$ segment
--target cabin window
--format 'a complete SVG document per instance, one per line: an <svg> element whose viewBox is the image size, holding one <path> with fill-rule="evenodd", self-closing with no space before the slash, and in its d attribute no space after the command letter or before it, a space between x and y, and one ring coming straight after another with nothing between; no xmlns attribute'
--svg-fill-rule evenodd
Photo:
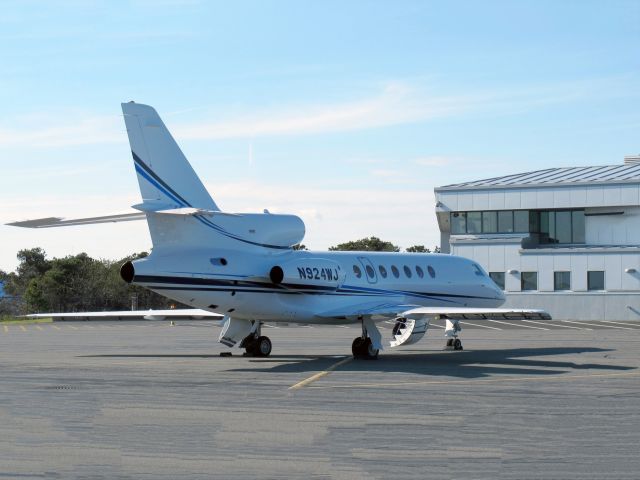
<svg viewBox="0 0 640 480"><path fill-rule="evenodd" d="M412 273L410 268L409 267L405 265L404 268L404 272L407 277L410 278L412 277Z"/></svg>
<svg viewBox="0 0 640 480"><path fill-rule="evenodd" d="M384 278L388 277L387 276L387 271L385 267L381 265L380 264L379 269L380 275Z"/></svg>
<svg viewBox="0 0 640 480"><path fill-rule="evenodd" d="M360 268L356 265L353 265L353 271L357 278L361 278L362 276L362 272Z"/></svg>
<svg viewBox="0 0 640 480"><path fill-rule="evenodd" d="M210 258L210 263L215 266L226 266L228 262L227 261L225 258Z"/></svg>
<svg viewBox="0 0 640 480"><path fill-rule="evenodd" d="M433 267L429 265L427 268L428 272L431 277L431 278L435 278L436 274L436 273Z"/></svg>
<svg viewBox="0 0 640 480"><path fill-rule="evenodd" d="M420 279L424 277L424 273L423 269L419 266L415 266L416 272Z"/></svg>
<svg viewBox="0 0 640 480"><path fill-rule="evenodd" d="M399 278L399 272L398 268L394 265L392 265L391 269L394 277L397 278Z"/></svg>
<svg viewBox="0 0 640 480"><path fill-rule="evenodd" d="M371 279L374 279L375 277L375 272L372 266L368 265L366 265L365 269L368 277Z"/></svg>

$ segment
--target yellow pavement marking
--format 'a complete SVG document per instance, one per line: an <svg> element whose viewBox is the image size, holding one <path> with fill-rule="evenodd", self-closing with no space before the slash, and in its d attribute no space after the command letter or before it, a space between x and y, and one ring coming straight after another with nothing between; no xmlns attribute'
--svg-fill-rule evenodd
<svg viewBox="0 0 640 480"><path fill-rule="evenodd" d="M10 332L9 331L8 327L7 325L3 325L4 331L6 333Z"/></svg>
<svg viewBox="0 0 640 480"><path fill-rule="evenodd" d="M60 327L55 325L51 325L51 327L57 330L61 330L61 329Z"/></svg>
<svg viewBox="0 0 640 480"><path fill-rule="evenodd" d="M36 329L37 329L41 331L44 329L40 326L38 325L35 325Z"/></svg>
<svg viewBox="0 0 640 480"><path fill-rule="evenodd" d="M22 331L26 332L28 330L22 325L19 326Z"/></svg>
<svg viewBox="0 0 640 480"><path fill-rule="evenodd" d="M387 383L369 383L342 385L334 385L312 386L308 388L316 389L364 388L405 386L428 385L439 385L489 383L498 383L518 381L544 381L561 380L565 381L577 379L592 378L598 378L624 376L636 376L640 375L640 371L636 371L630 372L608 373L596 374L572 375L561 375L539 376L523 377L523 376L503 378L496 378L472 380L448 380L426 381Z"/></svg>
<svg viewBox="0 0 640 480"><path fill-rule="evenodd" d="M310 384L327 375L334 370L339 367L353 360L353 356L349 356L334 364L329 367L325 370L315 374L308 378L289 387L289 390L296 390L305 387Z"/></svg>

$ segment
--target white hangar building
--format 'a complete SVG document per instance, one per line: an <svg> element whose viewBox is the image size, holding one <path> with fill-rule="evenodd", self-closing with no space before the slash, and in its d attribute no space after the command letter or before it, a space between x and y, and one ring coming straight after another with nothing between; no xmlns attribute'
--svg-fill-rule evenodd
<svg viewBox="0 0 640 480"><path fill-rule="evenodd" d="M505 307L544 308L556 319L607 320L640 319L640 157L625 157L625 163L620 165L583 167L554 168L439 187L435 189L437 217L441 234L441 252L459 255L476 260L507 293Z"/></svg>

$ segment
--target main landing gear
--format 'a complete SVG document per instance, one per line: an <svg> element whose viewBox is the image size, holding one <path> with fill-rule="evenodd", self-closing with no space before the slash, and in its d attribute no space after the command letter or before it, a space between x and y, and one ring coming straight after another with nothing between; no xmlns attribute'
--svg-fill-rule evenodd
<svg viewBox="0 0 640 480"><path fill-rule="evenodd" d="M268 357L272 350L272 341L266 336L261 336L261 323L258 323L257 328L242 341L241 347L245 347L245 356L264 357Z"/></svg>
<svg viewBox="0 0 640 480"><path fill-rule="evenodd" d="M368 336L366 327L363 320L362 325L362 336L355 338L352 344L352 351L354 358L359 359L368 359L373 360L378 358L379 350L374 347L371 338Z"/></svg>
<svg viewBox="0 0 640 480"><path fill-rule="evenodd" d="M445 348L447 350L461 351L463 348L460 338L458 338L458 334L462 329L459 324L459 320L451 320L445 317L446 323L445 336L448 337Z"/></svg>

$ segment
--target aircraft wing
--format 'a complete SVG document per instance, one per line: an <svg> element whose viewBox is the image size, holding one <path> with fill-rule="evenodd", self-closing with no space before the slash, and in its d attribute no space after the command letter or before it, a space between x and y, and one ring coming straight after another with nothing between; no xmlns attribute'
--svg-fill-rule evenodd
<svg viewBox="0 0 640 480"><path fill-rule="evenodd" d="M453 320L489 320L493 319L516 320L551 320L551 315L547 312L543 310L531 309L489 308L446 307L445 307L421 307L406 311L402 315L411 316L421 315L430 316L439 316Z"/></svg>
<svg viewBox="0 0 640 480"><path fill-rule="evenodd" d="M47 228L67 226L86 225L90 224L109 223L140 220L147 217L143 212L135 212L133 213L127 213L74 219L66 219L59 217L49 217L37 219L13 222L6 225L27 228Z"/></svg>
<svg viewBox="0 0 640 480"><path fill-rule="evenodd" d="M453 320L488 320L493 319L516 320L550 320L551 316L545 310L527 309L488 308L448 307L423 307L415 305L372 303L352 307L324 312L315 316L320 318L335 319L343 319L363 317L369 317L375 320L379 319L412 316L439 316Z"/></svg>
<svg viewBox="0 0 640 480"><path fill-rule="evenodd" d="M419 305L373 302L369 302L346 308L331 310L314 315L319 318L340 320L349 319L356 319L360 317L367 317L380 320L402 316L403 312L419 308Z"/></svg>
<svg viewBox="0 0 640 480"><path fill-rule="evenodd" d="M126 311L86 312L54 313L42 313L26 315L23 317L30 318L46 318L69 319L79 320L100 319L133 320L193 319L222 319L223 315L200 309L169 309L165 310L148 310Z"/></svg>

